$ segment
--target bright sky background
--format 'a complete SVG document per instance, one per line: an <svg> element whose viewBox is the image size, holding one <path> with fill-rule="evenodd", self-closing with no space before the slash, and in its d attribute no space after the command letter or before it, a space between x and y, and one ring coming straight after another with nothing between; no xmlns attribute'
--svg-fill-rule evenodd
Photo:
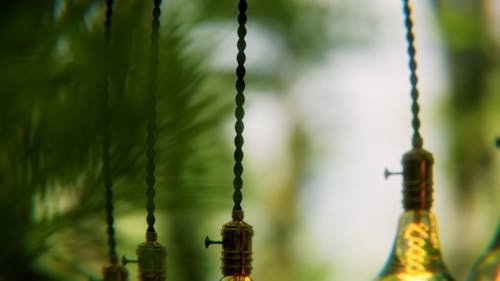
<svg viewBox="0 0 500 281"><path fill-rule="evenodd" d="M376 1L355 0L352 5L363 4L380 25L373 31L378 34L367 45L334 50L323 64L307 71L295 84L290 96L274 98L267 96L253 97L249 94L246 134L246 146L249 163L255 163L254 170L265 171L277 163L267 160L275 157L283 159L285 152L281 147L280 136L286 136L291 125L287 123L287 112L291 109L307 126L309 134L314 135L314 145L321 153L314 165L313 174L305 183L301 205L303 216L305 236L310 237L308 247L314 247L316 256L310 258L331 264L335 274L329 280L372 280L383 266L389 254L396 231L398 217L402 213L401 200L401 178L396 176L385 181L383 175L384 167L397 171L401 170L400 160L403 153L410 149L411 127L408 60L404 35L401 1L380 0ZM435 171L435 206L444 257L453 231L453 211L445 201L449 188L440 167L440 159L444 158L443 144L445 136L436 116L439 104L445 93L446 81L444 61L440 40L433 26L433 19L426 1L413 1L417 50L418 74L420 78L422 131L426 148L433 153L436 160Z"/></svg>
<svg viewBox="0 0 500 281"><path fill-rule="evenodd" d="M299 121L312 141L314 159L302 184L299 203L300 227L295 247L306 249L304 259L312 263L325 264L332 269L329 280L372 280L384 266L394 241L398 219L402 212L402 177L396 176L384 181L383 172L386 167L393 171L401 171L401 156L411 148L411 105L408 62L401 1L387 0L352 0L341 2L352 6L351 25L340 26L358 34L372 34L363 44L343 44L343 47L332 49L321 63L299 71L296 79L290 79L291 86L284 91L288 94L265 95L248 84L245 121L245 154L247 181L246 197L251 192L259 196L253 201L245 201L246 218L256 229L254 247L258 247L262 236L273 227L266 221L267 213L276 200L270 187L283 185L291 171L288 143L295 123ZM465 249L477 249L478 256L486 246L496 226L485 220L484 213L475 213L463 220L451 198L450 179L445 170L448 159L446 146L448 133L442 112L447 90L446 56L429 1L412 1L415 27L421 111L421 132L424 138L424 147L434 154L434 205L443 257L453 275L460 280L468 270L448 261ZM251 21L247 38L247 68L273 66L280 57L272 40L252 30ZM234 56L227 56L227 50L235 46L234 29L222 29L221 53L214 58L215 67L234 67ZM493 19L500 13L500 5L496 2L495 11L489 11ZM338 0L317 0L336 7ZM253 276L259 276L259 265L256 257ZM228 135L233 136L232 121L228 125ZM463 235L463 230L482 229ZM465 257L471 263L478 257ZM370 18L356 18L365 15Z"/></svg>

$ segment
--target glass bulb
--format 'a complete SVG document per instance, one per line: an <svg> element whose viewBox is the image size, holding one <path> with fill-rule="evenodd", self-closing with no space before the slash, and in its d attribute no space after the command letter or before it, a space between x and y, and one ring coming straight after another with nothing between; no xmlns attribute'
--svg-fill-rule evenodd
<svg viewBox="0 0 500 281"><path fill-rule="evenodd" d="M251 276L243 276L232 275L228 276L225 276L220 279L220 281L252 281L250 277Z"/></svg>
<svg viewBox="0 0 500 281"><path fill-rule="evenodd" d="M447 270L441 256L436 226L436 220L434 214L429 210L408 210L401 215L399 222L398 229L392 252L384 268L376 279L380 281L448 281L452 281L453 279Z"/></svg>
<svg viewBox="0 0 500 281"><path fill-rule="evenodd" d="M440 250L435 217L431 210L432 205L433 181L433 172L432 168L434 160L432 154L422 148L416 147L403 155L402 163L403 167L403 205L405 212L400 216L397 233L391 254L384 267L375 280L380 281L453 281L443 261Z"/></svg>
<svg viewBox="0 0 500 281"><path fill-rule="evenodd" d="M500 222L496 234L491 245L488 249L485 254L480 257L474 266L469 276L468 281L500 281Z"/></svg>

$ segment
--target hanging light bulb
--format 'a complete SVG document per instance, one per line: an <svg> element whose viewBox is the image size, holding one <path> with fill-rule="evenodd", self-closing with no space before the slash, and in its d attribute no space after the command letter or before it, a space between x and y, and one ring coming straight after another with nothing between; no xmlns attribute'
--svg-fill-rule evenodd
<svg viewBox="0 0 500 281"><path fill-rule="evenodd" d="M432 154L421 148L414 148L403 156L402 162L403 166L403 201L404 213L400 216L397 234L390 257L376 279L382 281L405 281L416 280L435 281L453 280L442 259L437 232L436 219L431 209L432 205L432 183L433 176L432 172L433 158ZM386 176L392 174L386 172Z"/></svg>
<svg viewBox="0 0 500 281"><path fill-rule="evenodd" d="M417 64L416 59L416 50L414 44L415 37L412 30L413 25L409 0L403 0L406 32L406 37L408 44L409 61L412 104L412 120L413 134L412 143L413 149L402 156L403 173L398 173L403 175L403 206L405 211L400 217L397 233L391 254L384 267L375 280L382 281L453 281L443 261L440 250L435 216L432 212L433 171L432 167L434 162L432 154L423 148L423 139L419 132L420 122L418 115L419 111L417 83L418 79L416 73ZM386 177L396 173L385 172Z"/></svg>
<svg viewBox="0 0 500 281"><path fill-rule="evenodd" d="M154 199L155 195L155 166L156 168L155 159L156 127L156 96L158 71L159 31L160 24L159 20L161 12L160 8L161 0L153 0L151 48L151 56L149 66L149 85L147 100L147 110L148 114L147 123L146 148L146 192L147 202L146 206L147 214L146 220L148 225L146 233L146 241L139 244L136 249L137 260L128 260L125 256L122 259L123 264L133 262L138 263L139 281L166 281L166 247L161 244L157 241L158 236L154 226L155 220L154 211L156 207Z"/></svg>
<svg viewBox="0 0 500 281"><path fill-rule="evenodd" d="M232 220L224 225L221 231L222 241L213 241L206 237L205 242L205 246L207 247L212 244L222 244L222 255L221 260L222 264L221 269L223 277L219 280L224 281L251 281L250 277L252 257L252 242L253 230L252 226L243 221L243 211L239 210L234 210L232 213Z"/></svg>
<svg viewBox="0 0 500 281"><path fill-rule="evenodd" d="M222 244L221 270L223 277L219 280L224 281L251 281L250 277L252 257L252 242L253 230L252 226L243 221L244 213L241 206L242 196L241 190L243 185L242 175L243 171L243 152L242 147L244 142L243 135L244 126L243 121L244 111L243 106L245 99L244 93L245 85L244 77L246 72L244 65L246 58L244 51L246 46L245 38L246 32L245 24L247 20L246 12L247 8L247 4L246 0L239 0L238 8L239 10L238 21L239 25L238 30L238 41L237 46L238 50L237 59L238 65L236 71L237 78L236 85L237 94L235 100L236 104L235 115L236 119L235 126L236 135L234 140L235 146L234 158L235 162L233 169L234 173L233 188L234 188L233 199L234 204L232 212L232 220L223 225L221 232L222 237L222 241L212 241L206 236L205 243L206 248L212 244Z"/></svg>
<svg viewBox="0 0 500 281"><path fill-rule="evenodd" d="M485 254L480 257L473 267L467 281L500 281L500 222L499 222L496 233L491 244L487 250ZM495 141L498 148L500 148L500 137L497 137Z"/></svg>

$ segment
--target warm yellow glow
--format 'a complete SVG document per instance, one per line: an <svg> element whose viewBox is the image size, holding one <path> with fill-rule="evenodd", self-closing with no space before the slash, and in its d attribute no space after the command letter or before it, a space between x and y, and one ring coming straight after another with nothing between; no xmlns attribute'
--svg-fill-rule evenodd
<svg viewBox="0 0 500 281"><path fill-rule="evenodd" d="M450 275L447 271L441 257L437 235L435 218L431 211L427 210L411 210L404 213L400 218L397 235L393 250L386 265L376 280L379 281L453 281Z"/></svg>
<svg viewBox="0 0 500 281"><path fill-rule="evenodd" d="M436 279L430 279L432 278L432 274L429 272L422 272L410 274L404 272L397 274L397 279L393 279L396 280L413 281L432 280L438 280Z"/></svg>
<svg viewBox="0 0 500 281"><path fill-rule="evenodd" d="M428 233L429 227L422 223L412 223L407 226L404 232L404 237L406 240L407 246L403 254L406 261L404 265L404 269L405 273L411 276L416 275L420 275L421 273L426 271L426 253L425 248L429 235Z"/></svg>
<svg viewBox="0 0 500 281"><path fill-rule="evenodd" d="M249 276L241 276L232 275L228 276L224 276L224 277L219 280L221 281L252 281Z"/></svg>

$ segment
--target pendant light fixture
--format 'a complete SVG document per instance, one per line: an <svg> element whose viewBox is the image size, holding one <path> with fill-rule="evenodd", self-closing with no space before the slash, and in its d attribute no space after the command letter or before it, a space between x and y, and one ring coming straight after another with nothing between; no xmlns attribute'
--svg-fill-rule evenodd
<svg viewBox="0 0 500 281"><path fill-rule="evenodd" d="M161 0L154 0L151 41L151 57L149 67L149 86L147 100L147 111L148 115L147 126L146 153L146 189L147 205L146 203L147 216L146 220L148 226L146 232L146 241L138 245L136 249L137 260L129 260L123 256L123 263L135 262L138 263L139 279L142 281L162 281L166 280L166 248L157 241L158 236L154 227L155 219L154 212L155 208L155 204L154 200L155 196L155 154L156 132L157 128L156 123L156 99L158 67L159 33L159 19L161 12L160 8Z"/></svg>
<svg viewBox="0 0 500 281"><path fill-rule="evenodd" d="M242 163L243 155L242 147L244 142L243 135L244 126L243 122L244 112L243 106L245 99L244 93L245 85L244 77L245 71L244 63L246 59L245 52L246 43L245 40L247 15L246 17L247 4L245 0L240 0L238 6L239 10L238 21L239 25L238 30L238 38L237 46L238 50L237 59L238 65L236 71L237 78L236 85L236 96L235 101L236 105L235 114L236 119L235 128L236 135L234 141L235 145L234 160L235 158L233 188L234 188L233 199L234 204L232 212L232 220L223 225L221 232L222 237L222 241L213 241L206 237L205 242L206 247L212 244L222 244L221 270L223 277L219 280L228 281L250 281L251 266L252 258L252 242L253 230L252 226L243 221L244 213L241 206L242 196L241 190L243 185L242 177L243 169Z"/></svg>
<svg viewBox="0 0 500 281"><path fill-rule="evenodd" d="M102 100L102 117L103 115L101 136L102 142L102 172L105 191L105 204L107 229L109 253L109 265L103 268L103 281L128 281L128 274L126 270L118 261L118 256L116 252L116 245L114 225L113 206L112 181L110 159L110 116L109 95L109 77L106 77L104 85L104 90ZM113 0L106 0L105 23L105 40L106 46L105 51L110 52L111 28L111 21L113 9ZM106 68L106 76L108 75L110 70Z"/></svg>
<svg viewBox="0 0 500 281"><path fill-rule="evenodd" d="M497 230L492 242L486 251L477 261L474 265L467 280L470 281L500 281L500 221L498 227L497 225ZM500 148L500 137L496 137L495 141L497 148Z"/></svg>
<svg viewBox="0 0 500 281"><path fill-rule="evenodd" d="M414 44L413 22L409 0L403 0L404 22L408 47L412 104L411 108L413 133L411 150L403 155L402 159L403 173L403 202L404 212L400 217L396 236L392 251L384 267L375 280L384 281L453 281L442 259L437 232L435 216L431 210L433 199L432 195L433 189L433 171L432 167L434 160L432 154L423 148L423 139L419 131L420 123L418 115L420 108L418 102L417 76L416 71L417 66L416 59L416 50ZM394 174L386 170L386 177Z"/></svg>

